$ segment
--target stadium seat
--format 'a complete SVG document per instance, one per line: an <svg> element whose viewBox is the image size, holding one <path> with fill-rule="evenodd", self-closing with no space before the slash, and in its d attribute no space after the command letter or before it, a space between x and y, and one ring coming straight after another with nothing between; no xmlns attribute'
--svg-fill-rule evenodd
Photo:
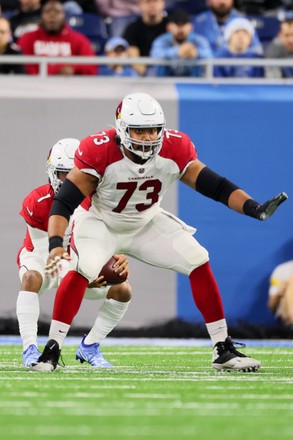
<svg viewBox="0 0 293 440"><path fill-rule="evenodd" d="M103 54L104 47L105 43L109 37L106 25L103 18L96 14L86 13L79 15L72 15L67 18L67 22L71 28L83 34L91 41L93 48L97 55Z"/></svg>
<svg viewBox="0 0 293 440"><path fill-rule="evenodd" d="M271 16L253 15L254 16L249 16L247 17L253 24L262 43L265 46L271 42L273 38L275 38L278 33L280 26L280 21L275 17Z"/></svg>

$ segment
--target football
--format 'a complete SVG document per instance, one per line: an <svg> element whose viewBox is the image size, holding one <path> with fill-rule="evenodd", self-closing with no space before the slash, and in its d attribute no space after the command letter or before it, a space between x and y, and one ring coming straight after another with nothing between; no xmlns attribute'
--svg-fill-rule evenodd
<svg viewBox="0 0 293 440"><path fill-rule="evenodd" d="M103 267L99 275L100 276L104 275L104 281L111 285L115 285L123 283L127 278L127 275L119 276L119 274L115 272L114 271L113 266L116 261L116 260L113 256Z"/></svg>

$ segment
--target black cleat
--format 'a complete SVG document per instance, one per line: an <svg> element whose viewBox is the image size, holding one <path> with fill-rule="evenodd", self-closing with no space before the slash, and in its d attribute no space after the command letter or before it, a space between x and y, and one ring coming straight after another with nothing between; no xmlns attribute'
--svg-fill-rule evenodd
<svg viewBox="0 0 293 440"><path fill-rule="evenodd" d="M234 370L246 372L252 372L256 371L261 367L261 363L258 361L239 352L235 347L231 337L228 336L225 341L219 342L214 346L212 363L212 367L217 370ZM245 347L245 344L235 343L240 345Z"/></svg>
<svg viewBox="0 0 293 440"><path fill-rule="evenodd" d="M39 359L30 366L30 371L43 372L51 372L55 370L58 364L59 359L61 354L61 349L60 351L59 345L56 340L51 339L47 343Z"/></svg>

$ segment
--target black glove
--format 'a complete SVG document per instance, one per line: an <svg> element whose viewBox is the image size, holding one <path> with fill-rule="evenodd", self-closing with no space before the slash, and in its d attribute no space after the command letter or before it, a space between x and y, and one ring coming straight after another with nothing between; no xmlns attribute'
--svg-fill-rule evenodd
<svg viewBox="0 0 293 440"><path fill-rule="evenodd" d="M246 201L243 206L243 210L246 215L253 217L259 220L265 220L271 216L275 212L279 205L285 201L288 197L286 193L282 192L274 198L269 200L261 205L257 202L252 199Z"/></svg>

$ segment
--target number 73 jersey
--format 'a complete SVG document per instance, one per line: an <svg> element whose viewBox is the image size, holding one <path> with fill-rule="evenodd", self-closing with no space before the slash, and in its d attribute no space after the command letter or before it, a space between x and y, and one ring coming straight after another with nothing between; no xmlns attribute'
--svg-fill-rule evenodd
<svg viewBox="0 0 293 440"><path fill-rule="evenodd" d="M114 232L129 232L143 228L157 213L160 209L160 204L163 196L172 183L181 178L189 164L197 158L197 154L194 145L186 134L173 130L165 130L162 147L159 153L150 159L144 164L136 164L122 154L122 149L115 140L116 129L104 130L82 140L75 156L75 166L85 173L98 177L98 184L96 190L91 196L86 198L81 205L84 209L91 211L97 218L102 219Z"/></svg>

